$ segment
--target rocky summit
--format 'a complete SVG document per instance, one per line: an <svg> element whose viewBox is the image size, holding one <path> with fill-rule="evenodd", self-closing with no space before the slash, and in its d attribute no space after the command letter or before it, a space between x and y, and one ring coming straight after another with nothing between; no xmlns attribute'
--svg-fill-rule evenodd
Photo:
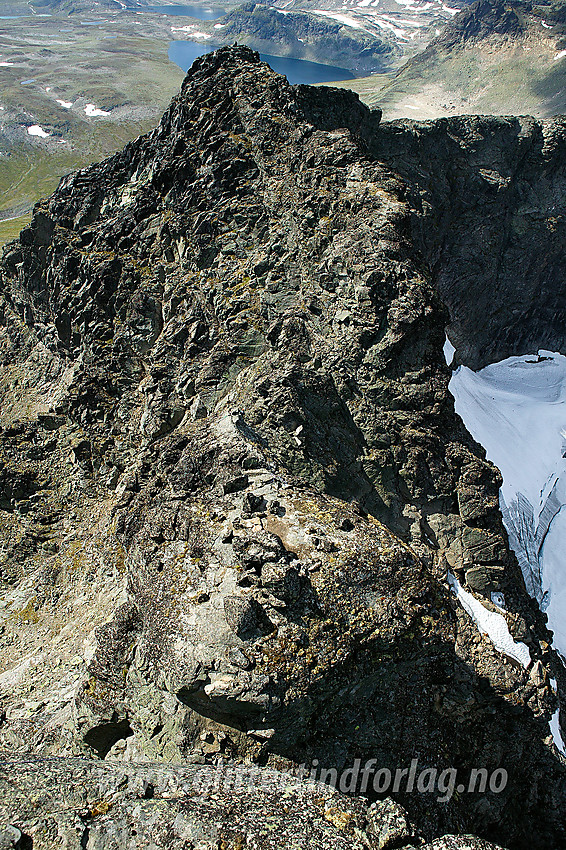
<svg viewBox="0 0 566 850"><path fill-rule="evenodd" d="M1 784L0 847L82 850L146 848L430 848L558 848L566 846L566 762L550 734L566 678L542 612L528 595L502 525L498 499L501 477L454 413L443 349L447 326L461 361L475 364L534 343L562 345L566 124L476 117L385 125L349 91L289 85L247 48L231 47L197 59L159 126L110 159L64 178L53 196L37 204L31 224L5 250L0 268ZM443 795L422 779L425 771L457 771L459 784ZM386 787L372 781L416 765L419 788L403 780ZM469 789L468 776L505 771L509 781ZM504 646L468 613L477 608L507 638ZM375 772L343 785L356 763ZM318 782L321 770L340 778L338 791Z"/></svg>

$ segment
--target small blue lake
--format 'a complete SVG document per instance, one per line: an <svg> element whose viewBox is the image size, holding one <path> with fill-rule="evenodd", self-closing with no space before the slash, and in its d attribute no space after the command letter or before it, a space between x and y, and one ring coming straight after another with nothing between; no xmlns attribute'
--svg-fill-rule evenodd
<svg viewBox="0 0 566 850"><path fill-rule="evenodd" d="M260 58L271 66L273 70L285 76L291 84L310 84L343 80L355 78L353 74L345 69L299 59L279 57L266 54L260 54ZM185 72L189 69L195 59L215 49L210 46L188 41L178 41L170 42L168 57Z"/></svg>
<svg viewBox="0 0 566 850"><path fill-rule="evenodd" d="M183 5L157 5L153 6L145 6L137 12L150 12L176 16L186 16L196 18L202 20L213 20L218 18L225 14L226 10L217 7L207 6Z"/></svg>

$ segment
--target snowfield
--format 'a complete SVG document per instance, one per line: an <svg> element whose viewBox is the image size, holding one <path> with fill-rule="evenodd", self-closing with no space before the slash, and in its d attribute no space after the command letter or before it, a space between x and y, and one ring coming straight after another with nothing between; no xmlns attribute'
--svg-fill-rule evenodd
<svg viewBox="0 0 566 850"><path fill-rule="evenodd" d="M100 109L96 105L92 103L88 103L84 109L85 114L89 117L96 117L109 116L110 112Z"/></svg>

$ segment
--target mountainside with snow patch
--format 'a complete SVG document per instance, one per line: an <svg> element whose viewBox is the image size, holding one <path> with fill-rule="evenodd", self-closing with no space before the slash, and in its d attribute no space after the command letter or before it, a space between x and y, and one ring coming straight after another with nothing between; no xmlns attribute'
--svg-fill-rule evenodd
<svg viewBox="0 0 566 850"><path fill-rule="evenodd" d="M423 50L408 61L390 81L366 79L354 82L348 86L357 91L369 105L380 105L387 121L405 117L420 120L462 114L533 115L537 117L548 117L566 112L566 44L564 24L565 3L536 4L519 0L480 0L459 13Z"/></svg>

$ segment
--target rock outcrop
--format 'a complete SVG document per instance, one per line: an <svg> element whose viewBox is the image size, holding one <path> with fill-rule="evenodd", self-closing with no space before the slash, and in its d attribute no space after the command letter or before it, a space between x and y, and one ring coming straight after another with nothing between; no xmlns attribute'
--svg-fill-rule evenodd
<svg viewBox="0 0 566 850"><path fill-rule="evenodd" d="M564 840L565 767L548 727L566 678L541 614L527 594L497 508L500 477L454 413L442 351L449 316L435 287L452 260L430 262L436 243L418 237L420 178L411 178L419 127L386 127L349 92L289 86L246 48L231 48L197 59L158 128L109 160L64 179L55 195L37 205L31 225L5 251L1 266L0 481L2 649L0 746L6 751L5 820L36 847L302 846L443 847L485 847L466 832L515 848L558 847ZM280 833L286 816L271 788L250 809L238 798L226 815L222 796L212 804L146 802L144 763L170 763L173 786L202 764L241 771L251 763L268 778L313 765L342 778L356 761L372 767L371 782L340 790L356 792L350 801L298 785L287 837L254 842L258 825ZM463 609L446 581L459 579L531 659L523 665L501 653ZM420 771L457 771L458 782L447 795L423 781L416 792L404 780L414 759ZM468 786L470 772L506 770L506 786ZM406 770L395 788L373 783L375 771ZM405 831L381 839L392 806ZM445 196L431 188L439 219L450 214ZM467 342L485 353L487 343L476 327ZM460 126L443 123L426 131L450 134ZM99 792L99 776L108 777L110 798ZM504 593L504 610L490 600L494 591ZM552 136L563 151L565 142L558 123ZM462 181L470 168L462 154Z"/></svg>

